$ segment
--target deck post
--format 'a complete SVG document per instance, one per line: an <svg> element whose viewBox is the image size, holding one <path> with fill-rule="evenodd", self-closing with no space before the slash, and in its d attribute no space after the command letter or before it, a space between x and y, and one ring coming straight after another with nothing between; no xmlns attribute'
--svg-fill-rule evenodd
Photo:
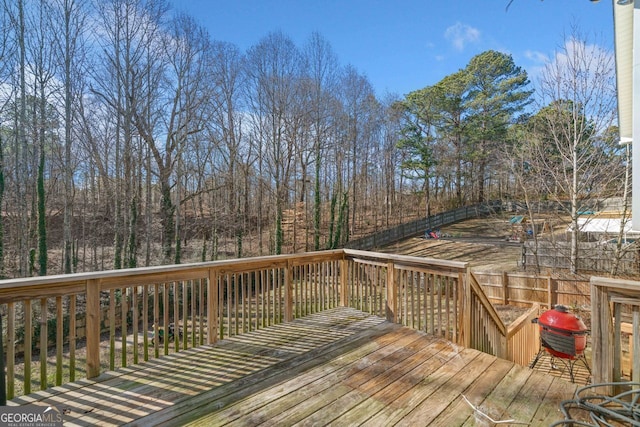
<svg viewBox="0 0 640 427"><path fill-rule="evenodd" d="M208 344L212 344L216 342L218 338L218 326L219 297L218 274L218 270L210 267L209 272L207 294L207 340Z"/></svg>
<svg viewBox="0 0 640 427"><path fill-rule="evenodd" d="M608 297L608 293L605 288L594 283L592 278L591 292L592 344L593 351L592 356L592 384L612 382L613 378L612 376L613 372L612 366L613 362L613 346L610 339L613 335L612 315Z"/></svg>
<svg viewBox="0 0 640 427"><path fill-rule="evenodd" d="M100 375L100 283L99 279L89 279L86 282L86 360L87 367L86 368L87 378L93 378Z"/></svg>
<svg viewBox="0 0 640 427"><path fill-rule="evenodd" d="M509 279L508 272L504 271L502 277L503 298L503 305L508 305L509 303Z"/></svg>
<svg viewBox="0 0 640 427"><path fill-rule="evenodd" d="M630 347L629 350L631 355L640 355L640 333L637 332L640 331L640 308L638 305L634 305L632 309L632 321L633 331L636 331L632 335L632 342L629 343ZM638 383L640 382L640 357L631 357L631 366L632 374L631 381Z"/></svg>
<svg viewBox="0 0 640 427"><path fill-rule="evenodd" d="M349 298L348 275L348 261L345 257L340 260L340 305L343 307L349 307Z"/></svg>
<svg viewBox="0 0 640 427"><path fill-rule="evenodd" d="M471 322L472 302L471 279L470 267L466 267L466 271L464 273L460 273L459 277L459 281L462 285L462 290L461 294L463 299L462 304L462 327L461 342L463 346L468 348L471 347L471 329L472 327Z"/></svg>
<svg viewBox="0 0 640 427"><path fill-rule="evenodd" d="M557 303L558 294L557 293L557 281L550 276L549 275L547 279L548 295L548 309L552 309Z"/></svg>
<svg viewBox="0 0 640 427"><path fill-rule="evenodd" d="M397 298L397 285L395 279L395 269L393 261L389 261L387 264L387 280L386 311L386 315L387 321L394 323L398 323L397 308L398 303Z"/></svg>

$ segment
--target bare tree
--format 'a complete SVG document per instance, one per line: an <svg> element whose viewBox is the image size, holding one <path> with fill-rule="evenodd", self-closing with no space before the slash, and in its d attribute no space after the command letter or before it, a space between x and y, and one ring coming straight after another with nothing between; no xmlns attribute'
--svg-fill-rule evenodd
<svg viewBox="0 0 640 427"><path fill-rule="evenodd" d="M612 266L610 272L611 275L616 275L620 266L620 262L625 253L627 248L626 233L626 226L631 220L631 198L632 194L631 181L631 166L632 162L631 155L631 149L630 144L625 144L624 149L624 175L622 187L622 215L619 229L617 233ZM633 249L637 249L637 245L634 241Z"/></svg>
<svg viewBox="0 0 640 427"><path fill-rule="evenodd" d="M29 259L29 227L28 218L29 212L28 207L26 178L29 165L29 149L26 130L27 116L27 83L26 79L27 63L25 0L19 0L13 4L5 2L5 10L9 18L11 29L16 46L17 59L15 65L18 72L14 77L13 87L16 88L13 105L13 142L12 146L13 156L13 172L12 177L15 190L13 194L14 199L12 205L16 207L16 212L12 212L17 215L19 227L16 231L18 266L18 274L25 277L28 273Z"/></svg>
<svg viewBox="0 0 640 427"><path fill-rule="evenodd" d="M356 218L358 211L358 200L362 197L358 190L360 184L364 184L359 179L359 171L365 160L366 152L363 148L369 137L371 120L373 120L372 110L378 107L372 85L367 78L359 73L353 67L347 66L342 79L342 98L346 123L346 129L345 142L348 144L346 148L349 155L350 167L348 180L351 186L349 210L350 216L349 225L346 229L351 236L355 233L357 224ZM349 236L345 236L347 241Z"/></svg>
<svg viewBox="0 0 640 427"><path fill-rule="evenodd" d="M4 0L0 5L0 85L6 88L11 86L11 90L6 90L0 97L0 278L4 278L6 274L5 265L5 244L4 240L5 230L5 212L3 214L5 194L5 152L6 142L5 135L3 130L5 113L12 98L14 89L11 85L7 85L11 80L16 64L15 62L17 46L15 42L15 35L13 22L11 14L11 10L7 0Z"/></svg>
<svg viewBox="0 0 640 427"><path fill-rule="evenodd" d="M613 181L619 181L619 168L611 168L612 162L618 156L620 148L612 144L602 135L613 124L616 103L614 77L614 60L611 53L594 45L574 28L552 61L545 67L539 82L539 102L542 107L531 122L532 132L529 142L532 150L531 165L539 176L544 177L541 183L549 196L559 202L568 201L566 209L571 221L571 238L570 255L572 271L577 272L578 248L580 225L578 221L581 211L590 209L589 201L606 196Z"/></svg>
<svg viewBox="0 0 640 427"><path fill-rule="evenodd" d="M245 57L236 46L229 43L217 42L212 45L212 53L210 66L214 84L214 93L211 99L212 105L212 120L210 124L209 139L213 147L219 151L221 174L225 181L226 193L228 197L227 202L222 204L225 214L230 220L230 226L236 246L236 256L241 257L243 253L243 241L246 231L243 217L247 214L245 201L247 196L246 188L241 183L247 179L242 177L244 168L255 160L250 153L251 147L244 139L242 110L243 106L243 90L246 78L245 71Z"/></svg>
<svg viewBox="0 0 640 427"><path fill-rule="evenodd" d="M176 171L176 184L183 178L179 167L189 143L196 138L203 138L209 102L212 93L210 88L211 74L209 69L210 41L208 33L191 18L185 15L179 15L171 21L167 38L165 42L165 50L168 63L168 85L167 90L171 100L165 110L167 136L162 153L158 148L156 142L152 140L145 124L136 123L144 139L150 146L161 176L168 177ZM180 263L181 255L179 244L181 234L178 211L175 216L177 221L175 234L176 244L175 262ZM182 201L182 196L178 190L175 205L179 210ZM170 184L165 181L162 188L169 188ZM170 193L163 193L163 197L170 197Z"/></svg>
<svg viewBox="0 0 640 427"><path fill-rule="evenodd" d="M167 11L166 3L161 0L145 2L138 0L111 0L99 4L100 24L107 40L103 40L104 67L94 80L97 85L93 90L112 111L116 119L115 155L114 228L114 268L121 268L124 254L125 233L130 241L136 229L139 198L136 192L134 164L140 160L135 158L134 139L138 134L152 149L156 147L155 159L160 161L158 167L164 204L161 210L164 228L163 239L165 249L165 259L170 259L175 235L174 222L174 206L171 196L170 176L173 165L174 149L168 153L169 161L165 164L165 159L157 148L154 131L161 122L163 107L158 105L158 98L163 99L159 86L166 64L162 50L162 30L160 25ZM127 253L127 265L135 264L136 253ZM172 103L173 99L164 102Z"/></svg>
<svg viewBox="0 0 640 427"><path fill-rule="evenodd" d="M56 0L53 9L56 47L57 61L61 66L60 79L63 89L64 121L64 142L63 169L64 173L63 240L63 273L69 273L73 272L72 251L73 242L72 221L74 215L73 190L75 168L72 154L74 122L74 107L82 82L84 74L84 63L86 59L86 53L84 42L88 13L83 3L76 0Z"/></svg>
<svg viewBox="0 0 640 427"><path fill-rule="evenodd" d="M401 154L397 147L398 145L401 132L401 113L398 107L399 98L395 95L388 95L384 100L384 115L382 129L382 148L383 152L381 176L383 191L381 195L382 199L378 206L384 206L384 227L387 228L391 226L391 217L393 212L399 212L402 217L402 208L398 209L399 203L398 197L399 197L396 178L396 171L399 170L401 163Z"/></svg>
<svg viewBox="0 0 640 427"><path fill-rule="evenodd" d="M309 107L311 118L311 132L313 140L314 187L313 216L313 248L318 251L321 247L322 198L321 189L321 173L329 140L332 125L334 121L336 100L337 96L336 91L339 75L339 71L337 58L328 41L318 33L312 33L304 49L304 59L309 81Z"/></svg>
<svg viewBox="0 0 640 427"><path fill-rule="evenodd" d="M284 208L289 199L289 192L295 148L293 144L294 138L286 133L292 131L287 126L295 112L294 103L296 98L300 73L300 55L292 41L282 33L276 32L268 35L248 51L248 69L250 98L249 100L253 115L253 124L259 137L264 138L260 155L265 157L269 175L274 184L275 215L274 252L278 254L282 253L283 237L282 221Z"/></svg>
<svg viewBox="0 0 640 427"><path fill-rule="evenodd" d="M36 228L38 253L38 275L47 275L48 260L46 214L46 192L44 185L45 152L47 143L51 143L50 137L53 131L50 119L49 106L51 101L52 83L55 74L53 50L48 48L53 42L53 32L49 31L52 26L50 5L41 1L27 20L31 35L27 39L27 48L30 58L29 71L34 80L33 100L35 105L32 110L34 135L33 150L38 161L33 170L37 170L36 198L37 210L37 224Z"/></svg>

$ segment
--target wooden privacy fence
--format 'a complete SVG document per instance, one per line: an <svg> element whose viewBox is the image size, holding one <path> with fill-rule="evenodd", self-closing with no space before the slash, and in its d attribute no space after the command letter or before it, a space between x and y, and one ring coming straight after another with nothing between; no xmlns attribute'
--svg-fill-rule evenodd
<svg viewBox="0 0 640 427"><path fill-rule="evenodd" d="M538 303L541 308L548 309L558 304L587 311L591 305L591 291L589 278L569 275L562 276L540 275L512 272L485 272L473 271L473 275L481 286L484 292L492 303L499 304L530 307L534 303Z"/></svg>
<svg viewBox="0 0 640 427"><path fill-rule="evenodd" d="M433 215L427 218L423 218L372 234L366 237L349 241L343 246L350 249L368 250L381 247L407 238L418 236L423 236L426 230L438 228L450 224L469 219L481 217L498 212L502 209L502 201L492 201L490 202L463 207Z"/></svg>
<svg viewBox="0 0 640 427"><path fill-rule="evenodd" d="M164 355L189 349L338 306L349 306L385 317L391 321L443 337L463 345L526 364L531 358L522 341L534 325L524 321L506 327L464 263L351 250L346 249L302 254L273 256L192 264L9 280L0 281L0 311L3 321L3 342L6 348L7 398L84 378L93 378L108 370L135 365Z"/></svg>
<svg viewBox="0 0 640 427"><path fill-rule="evenodd" d="M559 242L537 241L539 242L528 241L523 244L523 265L524 269L544 268L563 269L567 270L571 269L570 242ZM580 242L578 249L577 270L593 272L610 273L614 265L616 256L616 245L612 243L594 242ZM639 247L634 244L630 245L626 244L622 248L617 260L617 274L637 274L640 270L640 254Z"/></svg>

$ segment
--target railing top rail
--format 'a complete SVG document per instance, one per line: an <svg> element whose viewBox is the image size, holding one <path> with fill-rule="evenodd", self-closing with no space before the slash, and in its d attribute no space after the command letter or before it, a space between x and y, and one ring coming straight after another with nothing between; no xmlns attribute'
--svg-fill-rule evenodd
<svg viewBox="0 0 640 427"><path fill-rule="evenodd" d="M39 290L48 295L56 295L55 289L64 288L68 290L84 285L88 280L98 280L104 288L113 285L132 283L139 284L151 283L163 281L179 280L187 278L206 277L210 269L217 269L223 272L232 271L248 271L265 268L285 266L289 263L318 262L334 259L342 259L344 254L341 249L316 252L309 252L301 254L274 255L251 258L245 258L186 264L168 265L96 272L89 272L69 274L19 278L0 280L0 302L4 302L7 294L15 294L19 289L26 290L25 295L38 297L35 292Z"/></svg>
<svg viewBox="0 0 640 427"><path fill-rule="evenodd" d="M614 289L619 292L631 294L640 297L640 282L632 280L611 278L592 276L590 280L591 285L594 285L607 288Z"/></svg>
<svg viewBox="0 0 640 427"><path fill-rule="evenodd" d="M531 323L531 321L539 315L540 306L538 303L534 303L534 305L514 321L507 327L507 340L513 336L525 326Z"/></svg>
<svg viewBox="0 0 640 427"><path fill-rule="evenodd" d="M424 268L455 274L466 271L469 267L467 262L454 261L403 255L380 253L348 249L336 249L334 250L236 259L187 264L144 267L129 269L24 278L0 280L0 304L23 299L60 296L84 292L88 282L96 282L101 291L116 287L136 286L174 281L191 280L209 277L209 273L213 269L220 273L244 273L264 269L277 268L308 263L316 263L347 258L357 258L384 263L393 262L397 267Z"/></svg>
<svg viewBox="0 0 640 427"><path fill-rule="evenodd" d="M417 265L427 265L450 269L463 270L467 268L469 264L468 262L453 261L413 256L373 252L350 249L344 249L344 253L346 257L356 257L380 260L390 260L395 263Z"/></svg>

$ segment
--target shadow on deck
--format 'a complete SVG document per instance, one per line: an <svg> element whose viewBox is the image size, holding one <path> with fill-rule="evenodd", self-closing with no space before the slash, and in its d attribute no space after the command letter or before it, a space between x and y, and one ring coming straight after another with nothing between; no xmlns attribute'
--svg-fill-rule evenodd
<svg viewBox="0 0 640 427"><path fill-rule="evenodd" d="M394 324L351 308L337 308L279 325L223 340L212 346L200 347L152 361L131 369L125 368L103 374L96 380L85 380L14 399L10 405L40 402L65 410L65 425L221 425L331 425L424 425L445 426L474 425L474 412L464 398L496 420L510 419L535 426L548 425L561 418L559 403L573 396L577 386L562 379L531 370L475 350L463 348L448 341Z"/></svg>

